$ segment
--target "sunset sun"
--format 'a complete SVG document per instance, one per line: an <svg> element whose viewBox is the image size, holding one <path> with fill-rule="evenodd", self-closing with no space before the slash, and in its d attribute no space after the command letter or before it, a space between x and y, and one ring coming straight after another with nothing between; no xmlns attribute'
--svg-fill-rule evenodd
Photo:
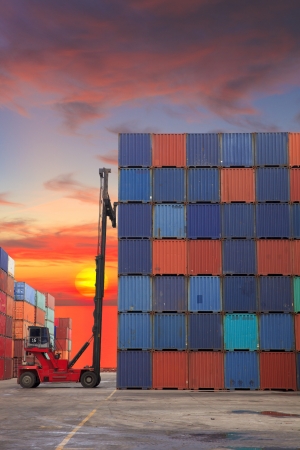
<svg viewBox="0 0 300 450"><path fill-rule="evenodd" d="M94 267L87 267L83 269L77 274L75 281L75 286L79 293L84 296L87 297L94 297L95 293L95 282L96 276ZM107 288L108 282L107 276L105 274L105 289Z"/></svg>

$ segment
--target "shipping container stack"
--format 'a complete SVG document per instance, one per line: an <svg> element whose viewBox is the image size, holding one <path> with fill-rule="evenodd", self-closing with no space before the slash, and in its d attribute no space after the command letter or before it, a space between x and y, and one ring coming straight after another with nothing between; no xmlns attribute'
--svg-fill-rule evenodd
<svg viewBox="0 0 300 450"><path fill-rule="evenodd" d="M55 349L57 353L60 353L60 358L70 360L71 353L72 347L72 318L55 318L55 326L54 330L55 336Z"/></svg>
<svg viewBox="0 0 300 450"><path fill-rule="evenodd" d="M295 390L300 388L300 151L300 133L226 133L174 135L119 134L119 205L118 228L119 238L118 363L117 388L240 389L286 389Z"/></svg>
<svg viewBox="0 0 300 450"><path fill-rule="evenodd" d="M14 261L7 253L4 249L0 247L0 380L4 380L12 378L13 373L13 347L12 334L13 320L14 298L13 299L14 291L14 273L15 265Z"/></svg>
<svg viewBox="0 0 300 450"><path fill-rule="evenodd" d="M54 326L55 318L55 298L47 292L45 295L45 301L46 309L45 307L46 312L45 317L45 328L46 326L49 330L51 343L54 344L55 336L55 324Z"/></svg>

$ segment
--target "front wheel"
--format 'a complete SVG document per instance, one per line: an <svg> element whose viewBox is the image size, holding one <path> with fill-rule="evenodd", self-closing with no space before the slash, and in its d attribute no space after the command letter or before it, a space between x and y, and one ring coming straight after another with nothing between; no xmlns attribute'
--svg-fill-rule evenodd
<svg viewBox="0 0 300 450"><path fill-rule="evenodd" d="M97 379L97 382L95 386L93 387L96 387L100 384L101 380L101 376L99 375Z"/></svg>
<svg viewBox="0 0 300 450"><path fill-rule="evenodd" d="M31 388L35 387L36 381L37 381L36 376L33 372L28 371L23 373L20 378L20 383L21 387L26 388Z"/></svg>
<svg viewBox="0 0 300 450"><path fill-rule="evenodd" d="M84 388L92 388L96 387L98 381L98 377L97 376L94 372L90 371L85 371L81 376L80 381L81 383Z"/></svg>

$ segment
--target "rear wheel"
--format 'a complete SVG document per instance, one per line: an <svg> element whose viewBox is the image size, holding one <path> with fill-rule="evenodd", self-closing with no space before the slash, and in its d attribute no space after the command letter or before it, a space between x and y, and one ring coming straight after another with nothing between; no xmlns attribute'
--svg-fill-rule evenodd
<svg viewBox="0 0 300 450"><path fill-rule="evenodd" d="M36 376L33 372L28 371L23 373L20 378L20 383L21 387L26 388L31 388L36 387L35 385L37 381Z"/></svg>
<svg viewBox="0 0 300 450"><path fill-rule="evenodd" d="M39 386L40 385L40 381L38 378L33 387L34 388L35 388Z"/></svg>
<svg viewBox="0 0 300 450"><path fill-rule="evenodd" d="M98 380L97 376L94 372L90 371L85 371L81 376L80 381L83 387L86 388L92 388L96 387Z"/></svg>

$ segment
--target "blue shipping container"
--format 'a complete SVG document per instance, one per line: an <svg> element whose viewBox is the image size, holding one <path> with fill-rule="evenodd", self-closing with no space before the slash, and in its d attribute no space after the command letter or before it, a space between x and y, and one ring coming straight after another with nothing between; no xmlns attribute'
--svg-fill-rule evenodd
<svg viewBox="0 0 300 450"><path fill-rule="evenodd" d="M256 274L256 248L254 240L229 240L223 241L222 249L223 251L223 274L246 274L244 275Z"/></svg>
<svg viewBox="0 0 300 450"><path fill-rule="evenodd" d="M280 166L288 164L288 133L281 132L273 133L256 133L256 166Z"/></svg>
<svg viewBox="0 0 300 450"><path fill-rule="evenodd" d="M214 133L208 133L206 134L187 134L187 166L197 167L206 166L220 166L219 147L219 138L218 134Z"/></svg>
<svg viewBox="0 0 300 450"><path fill-rule="evenodd" d="M293 232L292 234L294 238L299 239L300 239L300 204L295 203L291 205L292 211Z"/></svg>
<svg viewBox="0 0 300 450"><path fill-rule="evenodd" d="M151 240L138 240L129 239L127 240L120 240L118 248L118 270L120 275L135 274L150 275L152 271L151 244Z"/></svg>
<svg viewBox="0 0 300 450"><path fill-rule="evenodd" d="M132 388L137 388L148 389L152 387L152 357L151 352L147 351L118 351L117 376L117 389Z"/></svg>
<svg viewBox="0 0 300 450"><path fill-rule="evenodd" d="M243 167L250 167L254 165L254 148L253 135L250 133L225 133L221 135L221 165L224 167L232 167L236 166Z"/></svg>
<svg viewBox="0 0 300 450"><path fill-rule="evenodd" d="M142 204L138 203L134 204L124 204L120 203L118 207L118 234L119 238L152 238L152 204Z"/></svg>
<svg viewBox="0 0 300 450"><path fill-rule="evenodd" d="M253 276L226 276L223 280L223 310L226 312L257 312L257 297L256 278Z"/></svg>
<svg viewBox="0 0 300 450"><path fill-rule="evenodd" d="M250 239L255 237L254 231L255 219L255 207L253 204L237 203L231 203L222 205L222 238L246 238Z"/></svg>
<svg viewBox="0 0 300 450"><path fill-rule="evenodd" d="M219 239L221 238L221 206L218 204L187 204L187 235L188 239L206 238Z"/></svg>
<svg viewBox="0 0 300 450"><path fill-rule="evenodd" d="M295 343L294 338L294 320L293 315L289 314L262 314L260 317L260 350L281 350L290 351L294 350Z"/></svg>
<svg viewBox="0 0 300 450"><path fill-rule="evenodd" d="M141 311L146 312L152 310L152 281L151 277L147 276L120 276L118 282L118 310L123 312L130 311Z"/></svg>
<svg viewBox="0 0 300 450"><path fill-rule="evenodd" d="M257 352L245 352L237 351L235 352L226 352L225 357L225 388L230 389L259 389L260 385L259 378L259 358Z"/></svg>
<svg viewBox="0 0 300 450"><path fill-rule="evenodd" d="M185 176L185 169L177 168L158 168L153 170L153 201L158 202L176 202L178 203L186 201Z"/></svg>
<svg viewBox="0 0 300 450"><path fill-rule="evenodd" d="M164 238L168 237L185 238L186 236L185 206L182 204L158 204L154 205L153 236L156 238Z"/></svg>
<svg viewBox="0 0 300 450"><path fill-rule="evenodd" d="M193 314L193 313L188 316L188 349L193 350L222 350L223 346L222 317L220 314L210 313L199 313Z"/></svg>
<svg viewBox="0 0 300 450"><path fill-rule="evenodd" d="M152 192L151 173L151 169L119 169L119 201L122 202L134 201L151 202L152 200Z"/></svg>
<svg viewBox="0 0 300 450"><path fill-rule="evenodd" d="M252 350L250 351L258 350L258 322L256 314L226 314L224 318L224 345L226 350Z"/></svg>
<svg viewBox="0 0 300 450"><path fill-rule="evenodd" d="M190 276L189 279L188 302L188 310L192 312L204 311L211 312L217 312L221 311L221 282L220 277L214 276Z"/></svg>
<svg viewBox="0 0 300 450"><path fill-rule="evenodd" d="M153 279L153 311L187 311L187 282L186 277L182 276L154 276Z"/></svg>
<svg viewBox="0 0 300 450"><path fill-rule="evenodd" d="M292 237L291 228L291 222L290 205L284 203L278 204L269 203L265 204L257 204L256 209L256 238L288 238Z"/></svg>
<svg viewBox="0 0 300 450"><path fill-rule="evenodd" d="M278 312L292 312L293 310L292 278L285 276L261 276L258 278L259 294L259 301L260 305L259 310L263 312L270 312L274 311Z"/></svg>
<svg viewBox="0 0 300 450"><path fill-rule="evenodd" d="M135 349L148 350L152 348L152 316L148 313L119 313L118 320L118 348L123 350L124 349Z"/></svg>
<svg viewBox="0 0 300 450"><path fill-rule="evenodd" d="M25 301L33 305L34 306L36 306L36 290L24 282L15 282L14 285L14 296L16 301Z"/></svg>
<svg viewBox="0 0 300 450"><path fill-rule="evenodd" d="M256 201L261 202L267 202L265 201L274 202L288 202L290 197L289 192L290 192L289 185L289 170L286 168L257 168L256 173Z"/></svg>
<svg viewBox="0 0 300 450"><path fill-rule="evenodd" d="M0 269L7 273L8 271L8 255L3 248L0 247Z"/></svg>
<svg viewBox="0 0 300 450"><path fill-rule="evenodd" d="M152 165L151 146L151 135L146 133L119 133L119 145L118 160L119 166L124 167L132 167L136 166L143 167L149 167Z"/></svg>
<svg viewBox="0 0 300 450"><path fill-rule="evenodd" d="M196 169L189 169L187 173L188 179L187 178L188 188L188 202L220 202L220 192L219 171L218 169L210 168L198 168Z"/></svg>
<svg viewBox="0 0 300 450"><path fill-rule="evenodd" d="M158 313L154 315L154 350L172 350L170 349L182 350L186 349L186 318L185 314L177 313Z"/></svg>

